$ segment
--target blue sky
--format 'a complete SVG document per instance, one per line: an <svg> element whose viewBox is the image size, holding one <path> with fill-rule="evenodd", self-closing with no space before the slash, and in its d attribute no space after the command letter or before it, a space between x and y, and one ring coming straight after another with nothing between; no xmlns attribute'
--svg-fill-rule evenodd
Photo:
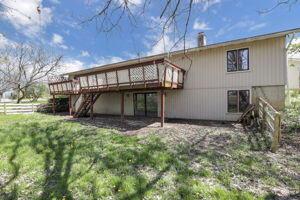
<svg viewBox="0 0 300 200"><path fill-rule="evenodd" d="M144 15L137 15L135 28L124 18L120 23L120 27L109 34L99 33L96 28L95 24L80 24L82 19L88 17L98 9L103 1L99 0L0 0L0 2L17 10L1 9L0 38L0 47L8 43L21 42L31 42L45 46L53 51L64 55L64 61L68 71L78 70L80 69L119 61L134 58L139 55L143 56L160 53L169 50L176 38L171 31L167 32L165 39L158 41L159 35L158 31L150 27L158 21L158 16L161 10L163 1L152 0L152 4ZM276 4L277 0L210 0L210 3L203 3L203 0L195 0L193 11L188 29L187 40L187 44L190 48L196 45L196 37L198 32L204 31L207 36L207 41L209 44L229 40L300 27L300 2L291 7L284 5L264 15L258 14L260 10L271 8ZM144 0L132 0L136 6L132 7L134 12L138 12L140 6ZM38 4L41 9L41 14L37 15L36 8ZM178 26L183 27L182 21Z"/></svg>

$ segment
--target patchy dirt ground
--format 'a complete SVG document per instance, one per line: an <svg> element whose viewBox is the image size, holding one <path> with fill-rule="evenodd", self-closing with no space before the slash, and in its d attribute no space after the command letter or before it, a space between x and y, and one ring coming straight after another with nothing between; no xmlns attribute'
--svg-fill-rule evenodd
<svg viewBox="0 0 300 200"><path fill-rule="evenodd" d="M270 142L266 136L259 133L247 132L240 124L208 121L186 121L178 120L168 121L162 129L160 123L157 119L137 119L127 118L122 124L119 117L98 117L93 120L86 118L80 119L66 118L67 121L74 121L86 125L117 130L118 134L135 135L142 138L154 135L159 137L165 142L170 150L175 152L180 156L187 160L189 169L194 173L195 179L200 179L205 183L211 185L221 185L225 187L249 191L258 195L269 194L268 199L300 199L300 152L299 133L292 135L287 135L283 134L281 146L277 153L270 153L269 148Z"/></svg>

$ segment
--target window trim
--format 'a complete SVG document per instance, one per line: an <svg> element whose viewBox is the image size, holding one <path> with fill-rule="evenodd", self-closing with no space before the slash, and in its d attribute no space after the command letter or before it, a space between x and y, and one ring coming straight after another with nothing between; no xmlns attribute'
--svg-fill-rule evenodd
<svg viewBox="0 0 300 200"><path fill-rule="evenodd" d="M248 91L249 93L249 104L251 104L251 90L249 89L229 89L231 90L227 90L227 113L232 114L239 114L244 113L240 111L240 107L239 103L240 105L239 100L240 100L239 93L241 91ZM237 91L237 112L230 112L229 109L229 92L233 92L231 91Z"/></svg>
<svg viewBox="0 0 300 200"><path fill-rule="evenodd" d="M241 72L250 71L250 58L249 60L250 54L250 48L248 47L243 48L235 49L227 50L226 57L226 69L227 73ZM241 50L247 50L248 54L247 52L247 60L248 68L246 69L239 69L239 51L243 51ZM237 64L236 65L236 70L228 70L228 53L233 51L236 51L236 57L237 55L236 60Z"/></svg>

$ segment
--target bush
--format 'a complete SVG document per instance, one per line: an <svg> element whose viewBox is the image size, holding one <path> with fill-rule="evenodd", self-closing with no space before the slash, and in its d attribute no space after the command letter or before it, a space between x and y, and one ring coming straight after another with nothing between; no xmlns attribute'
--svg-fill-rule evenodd
<svg viewBox="0 0 300 200"><path fill-rule="evenodd" d="M69 108L69 98L63 97L57 97L59 98L55 98L55 111L58 112L68 112ZM37 112L46 113L52 113L52 105L53 99L49 99L48 102L49 103L39 105L37 109Z"/></svg>
<svg viewBox="0 0 300 200"><path fill-rule="evenodd" d="M287 105L284 112L283 125L284 123L284 130L288 133L299 133L300 131L300 91L295 90L291 90L290 93L290 102L287 102Z"/></svg>

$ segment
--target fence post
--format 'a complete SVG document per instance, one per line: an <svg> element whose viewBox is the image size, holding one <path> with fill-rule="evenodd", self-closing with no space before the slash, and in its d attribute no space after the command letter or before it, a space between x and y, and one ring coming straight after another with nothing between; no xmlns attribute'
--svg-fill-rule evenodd
<svg viewBox="0 0 300 200"><path fill-rule="evenodd" d="M34 106L32 102L32 111L34 114Z"/></svg>
<svg viewBox="0 0 300 200"><path fill-rule="evenodd" d="M6 111L6 103L4 101L4 114L6 115L7 114Z"/></svg>
<svg viewBox="0 0 300 200"><path fill-rule="evenodd" d="M274 125L274 129L272 141L271 150L273 153L277 151L279 145L281 134L281 129L280 131L281 127L281 115L278 113L276 113L275 116Z"/></svg>

